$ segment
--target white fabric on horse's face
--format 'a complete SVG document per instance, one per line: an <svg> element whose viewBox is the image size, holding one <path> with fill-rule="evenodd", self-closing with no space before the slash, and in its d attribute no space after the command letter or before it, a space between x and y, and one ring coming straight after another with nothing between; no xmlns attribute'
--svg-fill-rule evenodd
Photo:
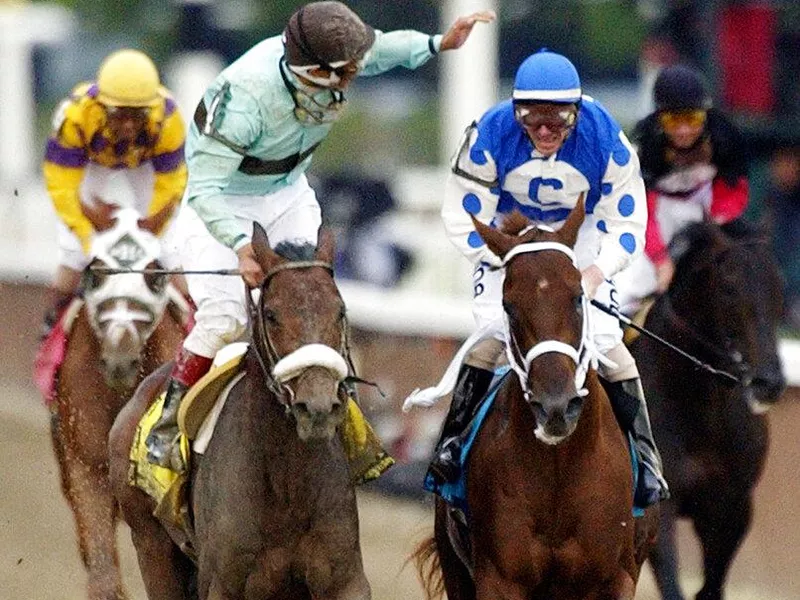
<svg viewBox="0 0 800 600"><path fill-rule="evenodd" d="M341 381L347 377L349 371L347 363L341 353L324 344L308 344L281 358L274 366L272 376L280 383L284 383L298 376L305 370L313 366L325 368Z"/></svg>
<svg viewBox="0 0 800 600"><path fill-rule="evenodd" d="M149 324L141 331L144 342L157 326L169 300L167 285L156 293L146 284L143 273L113 273L107 275L97 288L85 290L84 297L91 324L97 335L103 337L110 321L124 323L123 329L133 329L138 322ZM94 237L92 245L92 256L102 261L107 268L142 270L160 257L161 247L158 239L150 232L139 228L138 223L140 216L134 209L124 208L115 211L116 224L110 229L99 233ZM101 311L99 306L110 306Z"/></svg>

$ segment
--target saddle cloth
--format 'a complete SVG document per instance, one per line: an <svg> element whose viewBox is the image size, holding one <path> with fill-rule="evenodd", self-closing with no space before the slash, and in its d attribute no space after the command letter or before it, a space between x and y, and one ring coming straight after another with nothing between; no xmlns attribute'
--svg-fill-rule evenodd
<svg viewBox="0 0 800 600"><path fill-rule="evenodd" d="M472 447L479 431L496 398L497 393L505 379L513 373L508 366L498 367L488 394L482 401L472 420L463 434L464 438L460 460L460 476L455 482L438 482L429 471L423 483L424 490L437 494L453 508L461 512L465 518L469 514L466 489L466 482L468 474L468 458ZM632 437L626 433L626 438L629 444L634 481L633 489L635 490L638 482L639 466L638 457ZM644 515L644 510L634 505L633 510L633 517L640 517ZM462 522L466 523L467 519L462 517Z"/></svg>
<svg viewBox="0 0 800 600"><path fill-rule="evenodd" d="M161 414L165 394L161 394L145 413L140 421L135 434L129 456L130 463L128 477L129 484L142 490L154 499L157 505L154 514L160 519L175 542L191 557L192 526L187 503L187 485L191 451L203 453L213 434L214 426L230 391L244 375L243 358L248 344L238 343L221 350L209 372L188 391L179 408L180 447L183 466L177 471L148 463L145 442L148 434ZM350 398L344 422L339 431L349 464L352 484L357 485L376 479L395 463L394 459L385 452L379 439L354 400Z"/></svg>

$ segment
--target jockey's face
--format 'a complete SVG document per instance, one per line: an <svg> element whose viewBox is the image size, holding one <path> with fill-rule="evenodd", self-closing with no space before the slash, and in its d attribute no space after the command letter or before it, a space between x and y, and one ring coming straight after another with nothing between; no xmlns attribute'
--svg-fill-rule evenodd
<svg viewBox="0 0 800 600"><path fill-rule="evenodd" d="M115 141L133 141L143 131L146 126L150 109L146 108L132 107L106 107L107 125Z"/></svg>
<svg viewBox="0 0 800 600"><path fill-rule="evenodd" d="M683 110L679 111L664 111L659 114L659 123L670 144L678 150L691 148L697 141L703 132L705 127L706 119L706 111L702 110Z"/></svg>
<svg viewBox="0 0 800 600"><path fill-rule="evenodd" d="M517 103L514 107L516 120L525 131L538 152L545 156L551 156L559 150L574 126L577 118L577 106L573 104L545 103Z"/></svg>

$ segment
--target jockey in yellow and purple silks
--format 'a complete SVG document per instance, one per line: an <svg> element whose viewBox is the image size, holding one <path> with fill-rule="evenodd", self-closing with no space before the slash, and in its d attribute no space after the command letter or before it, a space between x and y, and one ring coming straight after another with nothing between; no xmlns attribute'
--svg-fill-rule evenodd
<svg viewBox="0 0 800 600"><path fill-rule="evenodd" d="M288 240L316 245L321 218L319 203L305 176L316 148L326 138L345 105L345 92L357 75L376 76L398 66L416 70L441 51L457 49L464 44L475 24L495 19L490 10L460 18L444 35L429 35L411 30L380 32L367 25L342 2L320 1L299 7L290 18L283 34L263 40L221 72L198 105L187 139L187 156L190 172L185 208L180 215L184 244L182 265L187 269L239 269L248 287L258 287L264 278L250 241L255 221L266 230L272 246ZM172 371L162 416L147 438L148 456L151 461L169 467L176 434L178 406L186 390L206 373L216 352L245 333L247 322L245 287L240 279L203 275L188 280L190 293L197 306L195 327L186 339Z"/></svg>
<svg viewBox="0 0 800 600"><path fill-rule="evenodd" d="M46 186L60 221L58 225L59 262L53 286L53 305L45 319L47 328L52 326L60 311L74 295L83 270L91 260L89 253L94 227L85 212L92 212L94 222L111 221L109 205L132 207L143 216L139 225L161 237L163 252L161 260L166 266L177 266L177 249L171 247L174 218L186 185L187 171L184 155L185 133L184 121L169 91L161 85L157 68L146 54L136 50L124 49L110 54L101 64L95 81L79 84L55 111L52 132L47 143L43 170Z"/></svg>

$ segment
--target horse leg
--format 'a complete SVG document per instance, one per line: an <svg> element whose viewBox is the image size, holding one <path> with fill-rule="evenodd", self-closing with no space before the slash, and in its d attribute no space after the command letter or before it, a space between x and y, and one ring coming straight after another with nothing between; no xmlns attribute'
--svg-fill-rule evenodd
<svg viewBox="0 0 800 600"><path fill-rule="evenodd" d="M67 490L66 495L73 511L82 559L88 573L88 600L123 600L127 597L123 589L115 538L116 524L116 506L110 491L106 464L94 464L84 459L68 444L62 444L63 462L62 487Z"/></svg>
<svg viewBox="0 0 800 600"><path fill-rule="evenodd" d="M475 586L470 573L454 549L448 533L447 523L449 518L447 505L443 500L436 498L434 536L444 585L448 600L475 600L476 596Z"/></svg>
<svg viewBox="0 0 800 600"><path fill-rule="evenodd" d="M694 526L702 545L704 568L704 585L696 597L697 600L720 600L723 596L723 588L731 562L750 526L752 514L752 504L750 496L746 496L729 502L715 500L721 508L707 507L703 514L695 515Z"/></svg>
<svg viewBox="0 0 800 600"><path fill-rule="evenodd" d="M655 578L663 600L684 600L678 578L678 560L675 531L675 505L670 501L659 503L660 508L658 538L656 544L650 552L649 559L654 572Z"/></svg>

